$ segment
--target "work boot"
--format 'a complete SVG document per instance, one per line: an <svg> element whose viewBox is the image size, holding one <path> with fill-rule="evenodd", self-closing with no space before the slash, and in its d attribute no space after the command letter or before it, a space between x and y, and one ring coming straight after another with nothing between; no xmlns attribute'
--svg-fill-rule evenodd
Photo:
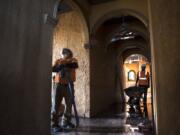
<svg viewBox="0 0 180 135"><path fill-rule="evenodd" d="M64 122L66 123L63 123L62 127L65 129L71 129L75 128L75 125L73 123L69 122Z"/></svg>
<svg viewBox="0 0 180 135"><path fill-rule="evenodd" d="M57 124L53 124L52 127L52 131L55 132L62 132L63 130L63 128Z"/></svg>

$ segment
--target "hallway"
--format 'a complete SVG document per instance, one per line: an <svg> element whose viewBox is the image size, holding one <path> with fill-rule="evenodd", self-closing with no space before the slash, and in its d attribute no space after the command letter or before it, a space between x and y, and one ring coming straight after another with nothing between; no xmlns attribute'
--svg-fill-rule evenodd
<svg viewBox="0 0 180 135"><path fill-rule="evenodd" d="M75 131L66 131L52 135L158 135L178 135L180 132L180 68L180 4L180 0L79 0L0 0L0 59L1 63L0 68L0 135L51 135L51 109L52 66L57 60L61 58L60 53L64 48L70 49L73 53L78 62L78 66L77 73L74 79L74 93L78 114L80 117L80 127ZM152 108L148 102L148 118L144 108L136 106L129 108L130 102L123 110L123 103L127 102L124 92L125 89L135 85L137 77L142 81L150 77L150 86L146 97L146 91L142 98L151 97ZM136 63L137 54L145 57L149 63L145 63L148 67L149 74L140 75L139 69L141 64ZM130 59L128 63L124 62L132 54L134 58ZM133 103L140 94L135 92ZM108 107L114 104L111 108Z"/></svg>
<svg viewBox="0 0 180 135"><path fill-rule="evenodd" d="M99 117L89 119L83 118L80 119L80 124L79 128L72 130L66 130L63 132L59 132L55 133L52 129L52 135L154 135L153 133L152 122L151 109L151 105L149 102L147 105L148 110L148 114L149 114L148 118L143 116L143 115L144 114L140 115L136 112L128 111L130 110L128 105L126 105L126 111L119 110L117 106L121 106L119 105L115 105L108 109L105 114L100 114ZM111 110L113 111L108 111Z"/></svg>

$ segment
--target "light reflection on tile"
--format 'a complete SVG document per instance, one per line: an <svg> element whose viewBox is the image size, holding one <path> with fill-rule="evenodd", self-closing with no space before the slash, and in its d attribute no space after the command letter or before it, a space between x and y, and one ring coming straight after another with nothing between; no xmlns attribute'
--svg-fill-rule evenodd
<svg viewBox="0 0 180 135"><path fill-rule="evenodd" d="M80 119L80 126L78 129L70 130L62 132L56 133L52 133L52 135L153 135L152 129L153 131L152 123L151 119L152 121L151 104L149 103L147 104L148 114L148 118L140 114L131 113L133 114L128 113L129 109L128 105L126 105L126 107L125 112L124 112L117 110L117 107L116 107L116 110L110 109L108 110L112 110L109 113L103 114L97 118L87 119ZM143 108L140 109L143 110ZM115 107L111 107L114 108L115 108Z"/></svg>

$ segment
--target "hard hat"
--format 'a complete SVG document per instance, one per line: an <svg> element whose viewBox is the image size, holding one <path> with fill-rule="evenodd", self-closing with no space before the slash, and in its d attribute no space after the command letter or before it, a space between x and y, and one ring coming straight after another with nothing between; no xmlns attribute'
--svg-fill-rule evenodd
<svg viewBox="0 0 180 135"><path fill-rule="evenodd" d="M142 64L141 66L142 68L146 68L146 64Z"/></svg>
<svg viewBox="0 0 180 135"><path fill-rule="evenodd" d="M64 56L65 54L72 57L73 55L72 51L71 50L67 48L63 48L62 53Z"/></svg>

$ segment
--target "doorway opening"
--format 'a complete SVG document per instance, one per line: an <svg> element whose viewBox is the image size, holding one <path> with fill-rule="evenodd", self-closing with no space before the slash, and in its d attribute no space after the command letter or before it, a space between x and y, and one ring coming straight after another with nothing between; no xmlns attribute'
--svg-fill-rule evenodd
<svg viewBox="0 0 180 135"><path fill-rule="evenodd" d="M124 79L125 81L124 88L129 88L127 87L135 86L136 81L137 77L137 73L141 70L141 66L144 64L146 64L146 72L149 72L151 75L150 67L150 63L148 59L144 56L140 54L133 54L131 55L125 59L124 64L123 71L124 69ZM150 86L148 89L148 97L151 97L151 84ZM151 99L147 100L151 103ZM149 82L151 83L151 81Z"/></svg>
<svg viewBox="0 0 180 135"><path fill-rule="evenodd" d="M58 17L59 21L56 26L54 30L53 43L53 61L52 65L60 57L60 53L63 48L68 48L72 50L74 54L74 57L78 59L79 67L77 71L77 80L75 84L75 95L77 103L77 107L80 117L94 117L98 115L98 113L105 112L112 104L121 103L125 101L123 98L124 96L123 86L122 84L124 76L123 75L124 58L131 52L142 52L144 56L148 57L150 53L149 45L148 30L141 21L134 17L130 15L123 15L116 18L112 18L104 22L91 36L95 42L94 44L90 44L88 40L88 33L87 25L82 13L78 7L70 0L70 2L65 4L69 5L69 10L65 12L60 13ZM131 76L129 80L133 81L133 72L136 73L135 69L130 71ZM122 118L122 114L117 114L119 119L115 122L119 123ZM106 125L106 119L102 119L105 121L102 123ZM123 113L123 120L126 116ZM52 87L52 95L54 95L53 89ZM125 125L120 125L121 128ZM89 43L89 46L84 46L88 44ZM95 124L88 121L91 124ZM117 106L120 108L122 106ZM119 64L119 60L121 61ZM91 128L93 130L95 129Z"/></svg>
<svg viewBox="0 0 180 135"><path fill-rule="evenodd" d="M127 57L124 61L123 69L124 77L124 88L126 95L125 93L126 106L126 110L129 114L129 116L127 122L129 124L139 125L140 127L143 126L142 128L146 129L145 126L147 126L147 129L153 129L153 119L152 100L151 73L151 65L148 59L144 56L140 54L131 54L131 55ZM146 66L146 75L149 74L149 86L147 89L147 101L145 104L143 101L145 94L146 93L141 92L142 88L136 85L137 79L140 75L141 70L144 65ZM134 122L131 121L134 120ZM135 94L137 95L132 95Z"/></svg>
<svg viewBox="0 0 180 135"><path fill-rule="evenodd" d="M73 53L73 57L77 59L79 67L76 71L76 80L74 84L75 93L74 94L78 113L80 117L89 117L89 84L88 86L89 80L89 53L87 49L85 49L84 45L89 42L88 41L88 30L87 26L86 21L81 11L77 5L72 1L70 0L66 0L68 1L58 1L56 6L55 4L55 7L56 15L55 15L58 21L54 29L53 35L52 56L52 66L55 64L56 60L60 59L62 57L61 55L63 48L67 48L71 50ZM51 114L53 115L55 104L55 99L57 83L58 83L55 78L58 76L58 73L52 72L52 78L51 99L52 103L51 110ZM65 107L65 103L64 98L62 104L59 108L60 114ZM74 120L73 118L73 122L74 124ZM61 122L61 120L58 121ZM74 116L74 111L73 114Z"/></svg>

